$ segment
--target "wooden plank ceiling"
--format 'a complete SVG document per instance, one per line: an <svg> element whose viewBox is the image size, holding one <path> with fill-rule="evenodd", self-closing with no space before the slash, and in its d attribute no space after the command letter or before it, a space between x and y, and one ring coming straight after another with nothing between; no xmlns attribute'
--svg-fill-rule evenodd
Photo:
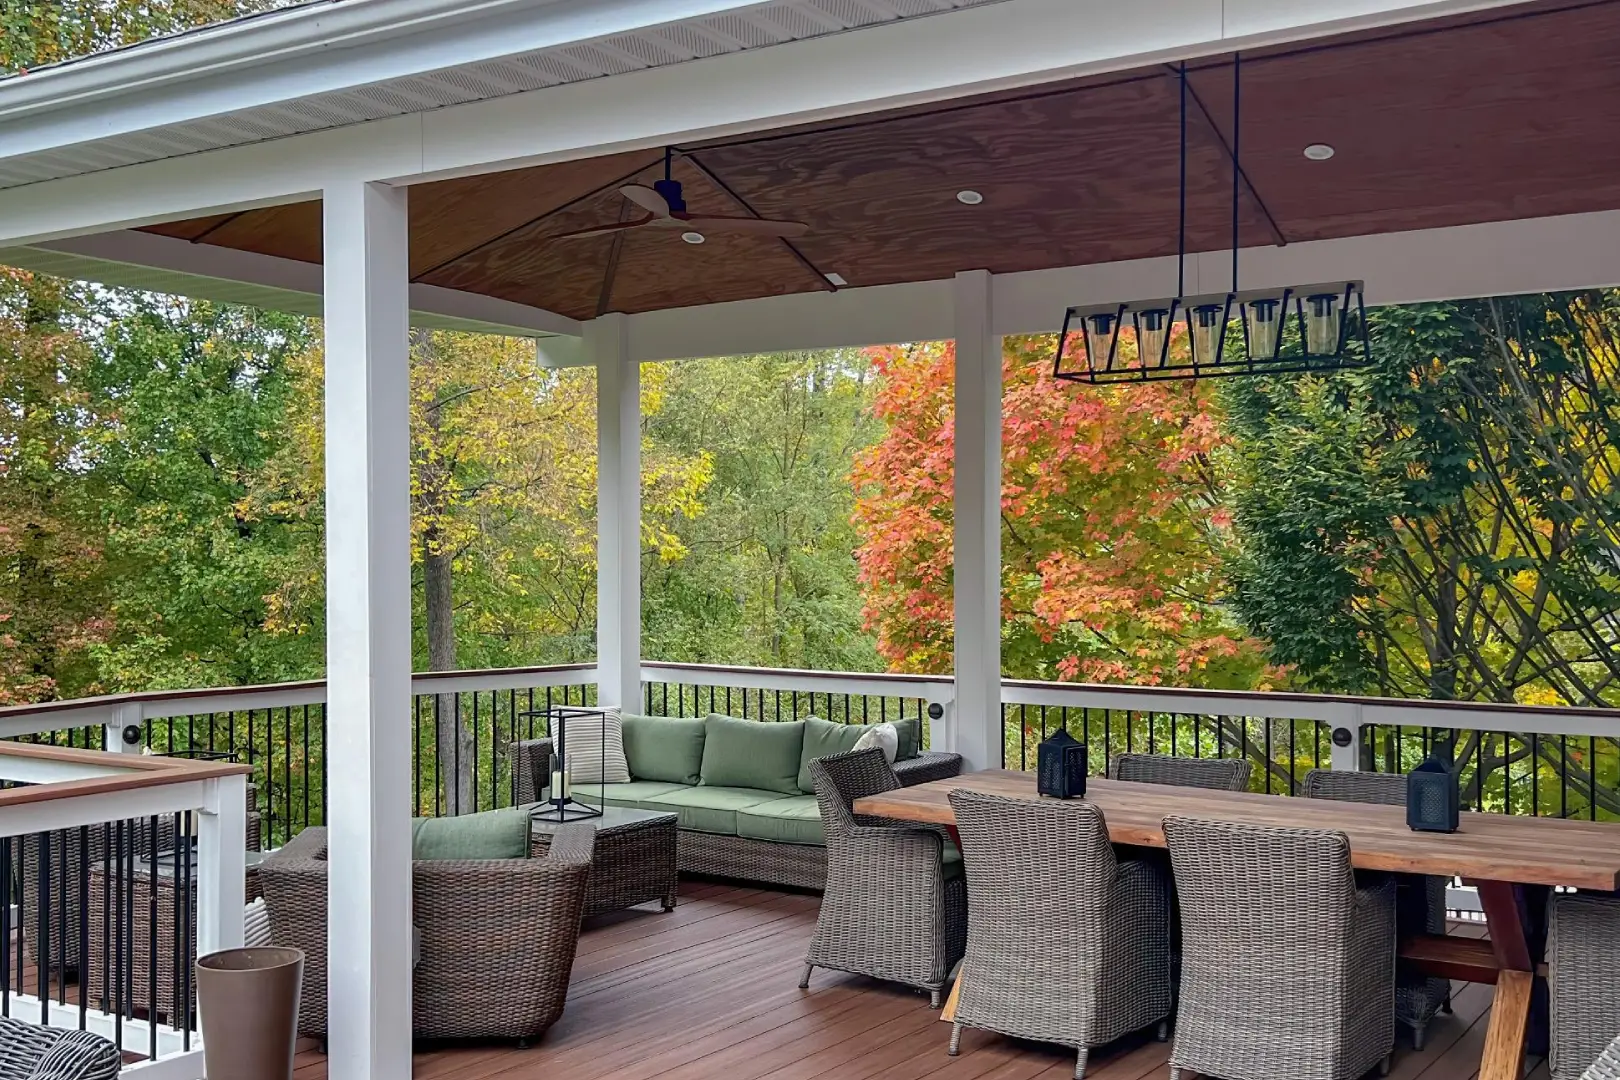
<svg viewBox="0 0 1620 1080"><path fill-rule="evenodd" d="M551 241L556 234L633 216L617 188L661 176L661 153L645 151L421 185L410 191L412 280L484 294L585 318L830 288L824 274L838 274L853 287L936 279L975 267L1001 273L1174 254L1177 217L1178 97L1174 72L1160 67L1089 81L682 148L673 166L693 212L793 218L810 224L810 233L796 242L714 235L701 245L685 244L674 230L644 229L613 237ZM1243 71L1241 242L1246 246L1620 208L1620 1L1548 3L1244 56ZM1217 250L1229 245L1231 205L1231 70L1218 58L1189 72L1188 250ZM151 232L310 262L320 261L320 204L311 202L154 226ZM1316 141L1336 147L1330 162L1309 162L1301 150ZM965 188L984 194L982 205L965 207L954 196Z"/></svg>

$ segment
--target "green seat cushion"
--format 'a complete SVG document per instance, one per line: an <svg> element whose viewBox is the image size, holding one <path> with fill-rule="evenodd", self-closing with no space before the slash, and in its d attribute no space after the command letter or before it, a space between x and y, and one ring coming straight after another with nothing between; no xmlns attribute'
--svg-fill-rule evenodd
<svg viewBox="0 0 1620 1080"><path fill-rule="evenodd" d="M730 788L752 788L792 795L801 794L798 779L804 742L805 721L767 722L710 714L707 718L701 770L702 785Z"/></svg>
<svg viewBox="0 0 1620 1080"><path fill-rule="evenodd" d="M817 800L812 794L788 797L742 809L737 812L737 833L740 837L802 845L824 845L825 838Z"/></svg>
<svg viewBox="0 0 1620 1080"><path fill-rule="evenodd" d="M684 788L682 784L652 781L632 781L628 783L597 785L578 785L572 790L573 797L579 801L594 804L598 803L599 793L605 805L627 808L648 809L647 799Z"/></svg>
<svg viewBox="0 0 1620 1080"><path fill-rule="evenodd" d="M517 806L471 814L449 817L412 819L412 858L421 861L513 859L528 857L531 806Z"/></svg>
<svg viewBox="0 0 1620 1080"><path fill-rule="evenodd" d="M944 845L942 853L942 867L946 879L961 877L963 873L963 861L961 853L954 843L947 841Z"/></svg>
<svg viewBox="0 0 1620 1080"><path fill-rule="evenodd" d="M705 740L706 721L702 718L656 717L625 713L622 717L623 746L632 777L637 780L658 781L689 785L700 784Z"/></svg>
<svg viewBox="0 0 1620 1080"><path fill-rule="evenodd" d="M754 788L709 786L680 787L669 792L651 797L641 804L642 809L675 812L678 816L678 827L692 831L725 835L738 835L738 811L787 798L784 794Z"/></svg>
<svg viewBox="0 0 1620 1080"><path fill-rule="evenodd" d="M808 767L811 761L824 757L853 750L856 743L868 729L867 725L834 723L812 716L805 721L803 746L796 782L800 791L813 794L815 787Z"/></svg>

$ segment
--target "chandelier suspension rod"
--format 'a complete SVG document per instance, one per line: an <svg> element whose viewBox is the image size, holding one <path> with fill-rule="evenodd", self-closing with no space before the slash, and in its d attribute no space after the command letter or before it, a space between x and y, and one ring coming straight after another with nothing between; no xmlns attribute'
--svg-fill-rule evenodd
<svg viewBox="0 0 1620 1080"><path fill-rule="evenodd" d="M1187 158L1187 98L1188 92L1185 60L1179 66L1179 92L1180 98L1179 133L1178 246L1178 276L1176 292L1177 298L1185 295L1184 269L1186 238L1186 186Z"/></svg>
<svg viewBox="0 0 1620 1080"><path fill-rule="evenodd" d="M1232 74L1233 105L1232 158L1232 272L1231 291L1235 294L1239 290L1238 277L1240 210L1240 132L1241 124L1240 97L1241 89L1240 70L1241 62L1239 53L1234 52Z"/></svg>

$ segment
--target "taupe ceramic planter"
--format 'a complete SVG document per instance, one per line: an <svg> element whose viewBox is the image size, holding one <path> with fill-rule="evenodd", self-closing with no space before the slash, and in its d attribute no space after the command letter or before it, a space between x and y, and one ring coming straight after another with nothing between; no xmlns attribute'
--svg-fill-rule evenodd
<svg viewBox="0 0 1620 1080"><path fill-rule="evenodd" d="M198 999L207 1077L211 1080L291 1080L304 958L302 950L278 947L250 947L219 951L199 958L196 965Z"/></svg>

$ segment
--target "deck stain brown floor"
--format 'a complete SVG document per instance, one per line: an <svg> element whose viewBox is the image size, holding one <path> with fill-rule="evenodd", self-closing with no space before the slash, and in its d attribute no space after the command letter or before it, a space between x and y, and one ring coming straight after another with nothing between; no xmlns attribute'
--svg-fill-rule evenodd
<svg viewBox="0 0 1620 1080"><path fill-rule="evenodd" d="M1072 1075L1073 1054L1061 1048L1018 1042L983 1032L965 1031L959 1058L946 1056L949 1031L922 995L860 977L817 971L807 992L796 987L818 902L815 897L725 883L685 882L677 911L662 914L655 906L590 920L582 937L566 1011L560 1022L529 1050L501 1044L423 1046L415 1056L416 1080L923 1080L1062 1080ZM1404 1033L1399 1037L1392 1080L1475 1080L1486 1027L1491 987L1457 984L1453 1014L1435 1018L1425 1050L1415 1053ZM1133 1038L1091 1054L1087 1080L1138 1080L1167 1076L1168 1044ZM325 1056L308 1048L299 1053L296 1080L326 1080ZM1526 1080L1548 1080L1544 1063L1534 1062Z"/></svg>

